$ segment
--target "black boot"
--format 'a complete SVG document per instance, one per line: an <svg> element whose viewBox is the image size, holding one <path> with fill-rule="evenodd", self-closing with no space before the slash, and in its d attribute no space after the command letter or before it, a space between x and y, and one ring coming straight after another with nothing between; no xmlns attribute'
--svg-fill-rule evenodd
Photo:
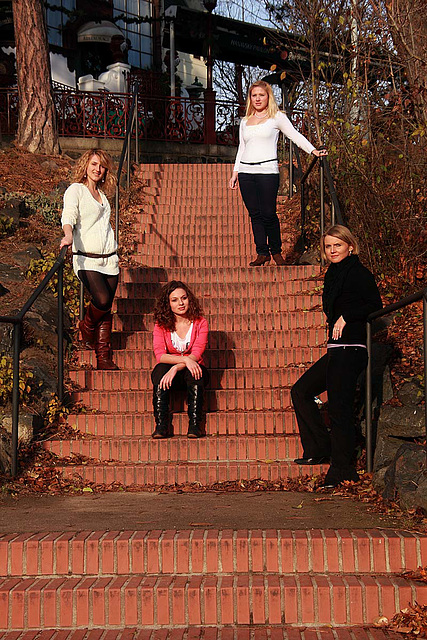
<svg viewBox="0 0 427 640"><path fill-rule="evenodd" d="M159 385L154 385L153 390L153 408L156 427L152 434L152 438L157 439L164 439L171 436L170 429L169 393L170 393L168 389L161 389Z"/></svg>
<svg viewBox="0 0 427 640"><path fill-rule="evenodd" d="M203 411L203 404L204 390L202 385L193 384L193 385L188 386L188 407L189 425L187 435L190 438L200 438L206 435L202 429Z"/></svg>

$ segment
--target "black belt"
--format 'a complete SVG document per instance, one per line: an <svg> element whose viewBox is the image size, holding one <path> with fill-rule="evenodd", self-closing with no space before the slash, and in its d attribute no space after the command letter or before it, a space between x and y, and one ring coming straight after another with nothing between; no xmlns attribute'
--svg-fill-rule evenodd
<svg viewBox="0 0 427 640"><path fill-rule="evenodd" d="M259 165L265 163L276 161L278 161L278 158L274 158L274 159L265 160L257 162L247 162L241 161L240 160L241 164L250 165Z"/></svg>
<svg viewBox="0 0 427 640"><path fill-rule="evenodd" d="M83 252L79 250L77 252L73 252L73 255L80 255L85 257L99 259L103 258L107 258L117 254L117 250L107 254L99 254Z"/></svg>

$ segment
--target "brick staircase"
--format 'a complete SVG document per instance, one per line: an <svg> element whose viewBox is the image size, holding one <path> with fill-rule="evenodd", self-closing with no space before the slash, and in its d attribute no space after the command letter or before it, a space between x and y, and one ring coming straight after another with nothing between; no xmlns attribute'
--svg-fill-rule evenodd
<svg viewBox="0 0 427 640"><path fill-rule="evenodd" d="M219 482L252 479L269 480L325 471L321 467L301 468L291 462L301 451L288 391L307 365L321 354L325 336L320 309L319 269L307 266L249 268L247 264L254 255L249 220L237 193L227 189L230 165L145 165L140 169L146 182L144 214L138 224L138 266L122 269L114 319L114 350L120 371L95 371L93 352L81 351L80 363L85 366L71 373L80 390L73 397L97 412L70 414L68 424L80 431L80 438L46 441L45 448L58 456L57 468L67 478L78 475L84 481L129 486ZM426 602L427 586L399 578L398 573L427 563L427 539L422 535L386 530L286 530L232 530L193 529L188 530L98 531L13 534L0 536L0 628L5 639L108 638L247 640L251 639L324 640L381 640L391 635L379 629L367 629L379 615L391 616L411 601ZM212 375L206 399L206 439L195 441L186 439L187 419L183 398L174 400L174 438L166 441L152 441L151 391L153 304L161 285L171 279L184 279L200 298L211 329L206 360ZM292 220L282 220L286 246L292 246Z"/></svg>

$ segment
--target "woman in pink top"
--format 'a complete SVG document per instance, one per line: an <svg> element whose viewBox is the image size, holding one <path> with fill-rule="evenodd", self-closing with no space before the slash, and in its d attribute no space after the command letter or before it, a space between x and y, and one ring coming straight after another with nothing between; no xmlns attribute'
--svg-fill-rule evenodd
<svg viewBox="0 0 427 640"><path fill-rule="evenodd" d="M155 325L153 335L153 347L157 363L151 374L153 385L153 408L156 427L151 437L162 440L172 435L169 404L171 388L187 387L189 425L187 436L191 438L199 438L205 435L202 426L204 389L209 381L209 374L204 364L202 357L206 347L208 335L208 324L202 314L199 302L187 285L180 281L173 280L164 286L159 297L154 311Z"/></svg>

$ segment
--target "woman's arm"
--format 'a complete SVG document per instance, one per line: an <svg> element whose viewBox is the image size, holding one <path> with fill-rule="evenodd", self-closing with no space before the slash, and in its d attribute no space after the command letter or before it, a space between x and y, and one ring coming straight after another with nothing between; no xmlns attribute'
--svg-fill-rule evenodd
<svg viewBox="0 0 427 640"><path fill-rule="evenodd" d="M360 303L345 311L343 315L346 322L364 321L368 316L371 313L382 308L382 302L380 294L373 275L368 269L363 268L354 275L353 281L353 285L360 294Z"/></svg>
<svg viewBox="0 0 427 640"><path fill-rule="evenodd" d="M297 131L288 118L283 112L278 112L276 115L276 121L279 128L286 136L300 148L310 154L317 151L313 145L299 132Z"/></svg>
<svg viewBox="0 0 427 640"><path fill-rule="evenodd" d="M206 348L208 339L208 324L206 318L201 318L198 325L198 330L194 342L191 347L191 355L197 362L201 358Z"/></svg>

